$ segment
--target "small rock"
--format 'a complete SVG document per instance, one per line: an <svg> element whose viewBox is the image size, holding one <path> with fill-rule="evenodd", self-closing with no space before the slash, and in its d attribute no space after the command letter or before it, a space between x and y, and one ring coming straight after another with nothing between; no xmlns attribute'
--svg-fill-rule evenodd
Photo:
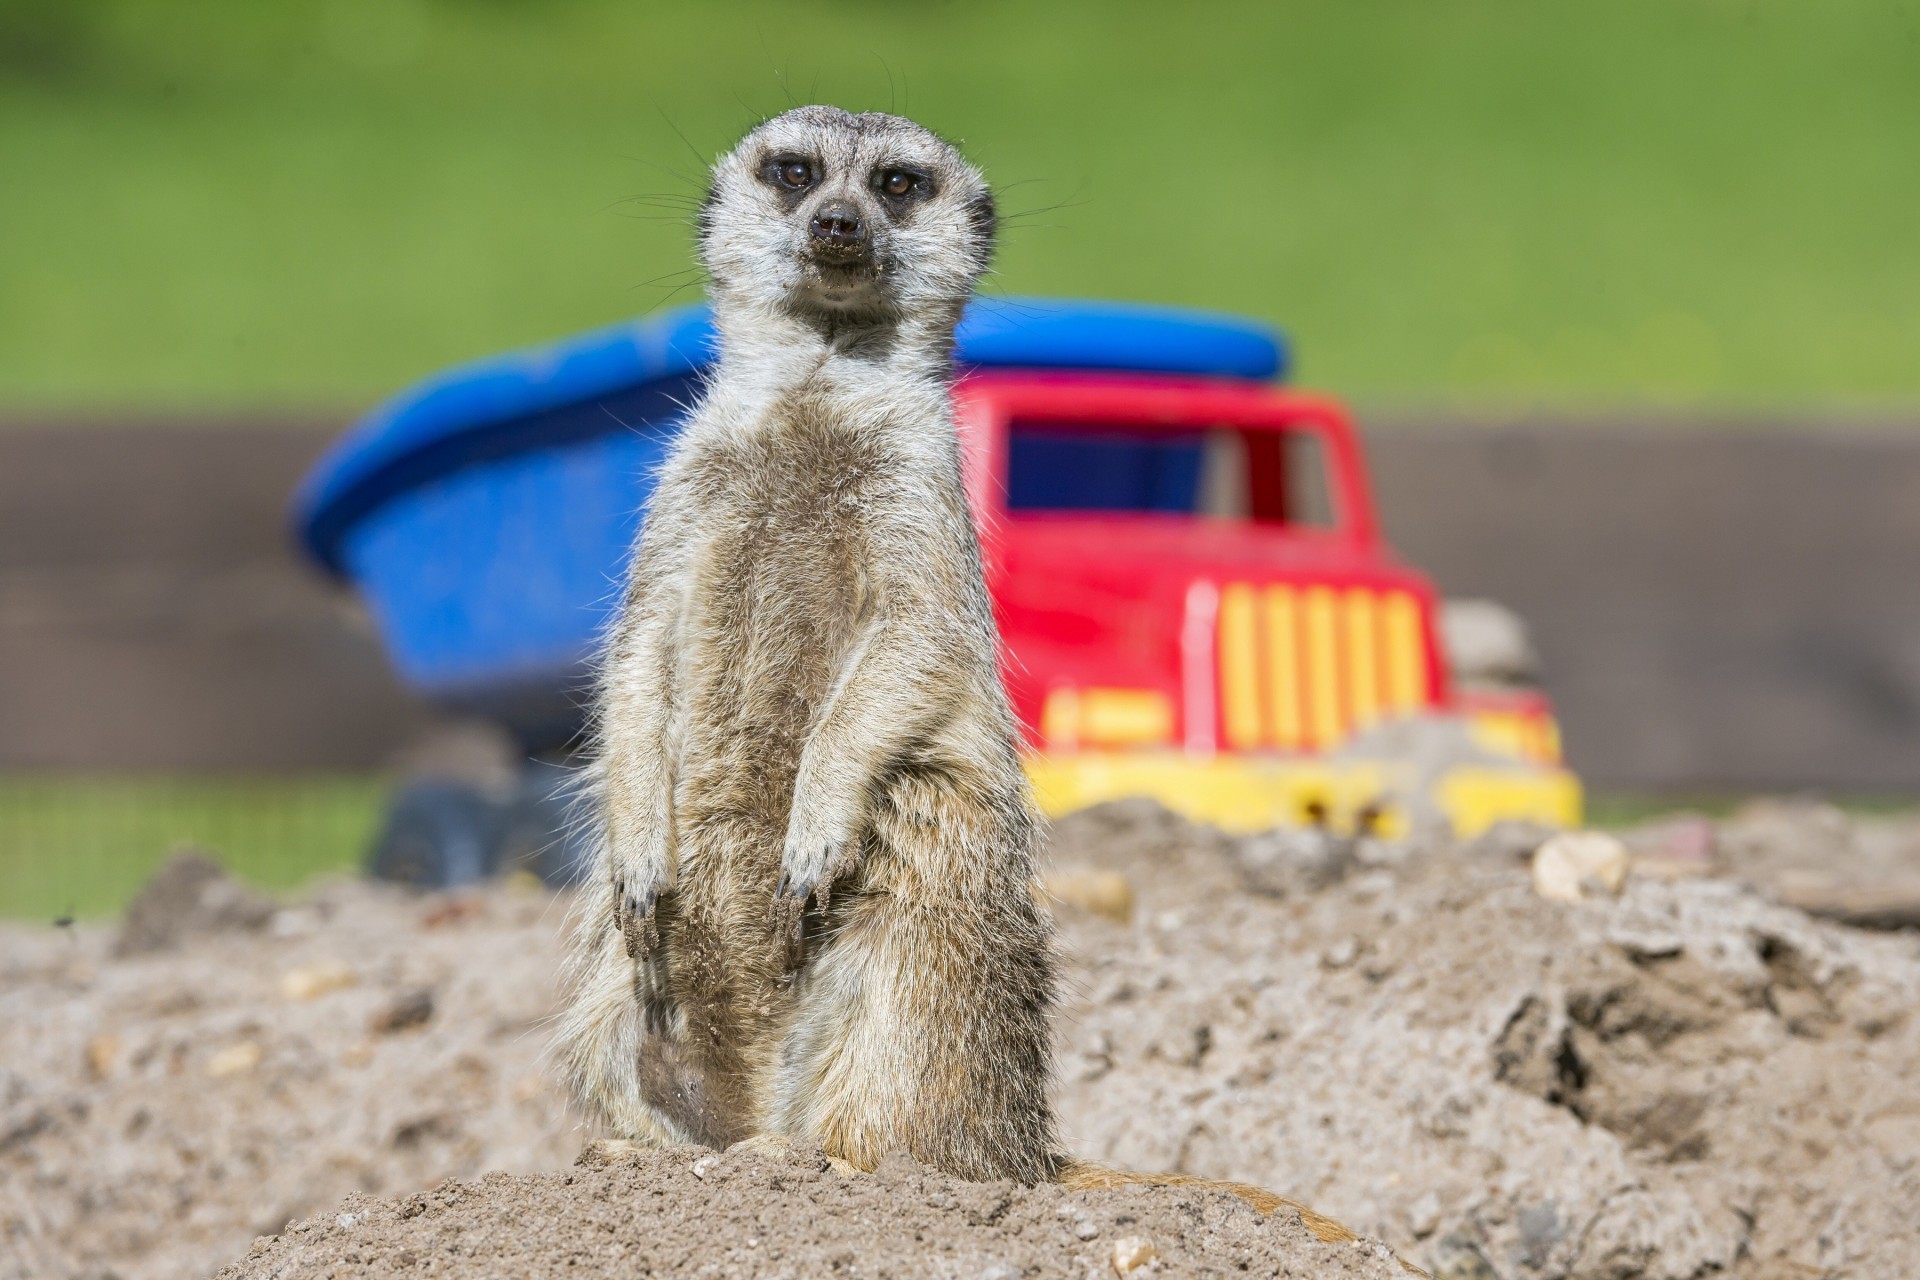
<svg viewBox="0 0 1920 1280"><path fill-rule="evenodd" d="M126 911L114 949L115 956L124 957L173 948L200 934L257 929L266 925L274 910L273 905L228 877L224 870L210 856L190 848L176 851L140 891Z"/></svg>
<svg viewBox="0 0 1920 1280"><path fill-rule="evenodd" d="M1046 894L1055 901L1066 904L1123 924L1130 922L1134 913L1135 897L1131 881L1122 873L1090 869L1077 869L1049 875L1044 882Z"/></svg>
<svg viewBox="0 0 1920 1280"><path fill-rule="evenodd" d="M696 1178L704 1181L710 1178L721 1162L719 1155L706 1155L696 1160L691 1167L690 1171Z"/></svg>
<svg viewBox="0 0 1920 1280"><path fill-rule="evenodd" d="M1244 888L1253 893L1282 898L1303 895L1325 889L1345 878L1356 864L1354 838L1334 832L1320 825L1295 829L1285 828L1238 840L1231 848Z"/></svg>
<svg viewBox="0 0 1920 1280"><path fill-rule="evenodd" d="M263 1056L261 1047L254 1041L242 1041L219 1051L208 1061L206 1069L208 1074L215 1077L222 1077L250 1072L257 1067Z"/></svg>
<svg viewBox="0 0 1920 1280"><path fill-rule="evenodd" d="M1500 1276L1479 1246L1470 1239L1456 1233L1443 1237L1437 1244L1432 1255L1432 1280L1500 1280Z"/></svg>
<svg viewBox="0 0 1920 1280"><path fill-rule="evenodd" d="M355 972L349 966L337 961L322 961L314 964L299 967L289 971L281 978L280 991L283 997L290 1000L306 1000L354 985L357 980Z"/></svg>
<svg viewBox="0 0 1920 1280"><path fill-rule="evenodd" d="M1326 968L1339 969L1351 965L1358 955L1358 945L1354 939L1347 938L1340 941L1326 951L1322 957L1322 963Z"/></svg>
<svg viewBox="0 0 1920 1280"><path fill-rule="evenodd" d="M376 1034L389 1034L421 1026L430 1020L434 1012L434 998L431 989L421 989L401 995L374 1015L369 1024L370 1030Z"/></svg>
<svg viewBox="0 0 1920 1280"><path fill-rule="evenodd" d="M477 896L468 894L454 894L446 896L430 907L421 917L422 927L430 929L439 928L486 916L485 902Z"/></svg>
<svg viewBox="0 0 1920 1280"><path fill-rule="evenodd" d="M1586 896L1617 895L1624 886L1631 863L1631 856L1623 843L1613 836L1598 831L1577 831L1558 834L1547 841L1535 852L1531 865L1532 885L1538 895L1551 901L1576 902Z"/></svg>
<svg viewBox="0 0 1920 1280"><path fill-rule="evenodd" d="M1488 599L1450 598L1442 602L1438 618L1441 645L1455 678L1467 686L1500 689L1537 687L1541 665L1524 621L1512 609Z"/></svg>
<svg viewBox="0 0 1920 1280"><path fill-rule="evenodd" d="M1157 1250L1150 1240L1143 1237L1129 1236L1116 1240L1112 1249L1111 1264L1116 1274L1125 1275L1152 1263L1157 1258Z"/></svg>
<svg viewBox="0 0 1920 1280"><path fill-rule="evenodd" d="M118 1038L110 1033L102 1033L89 1038L85 1048L86 1063L90 1074L94 1079L103 1079L107 1077L118 1057L120 1046Z"/></svg>
<svg viewBox="0 0 1920 1280"><path fill-rule="evenodd" d="M1518 1218L1520 1237L1520 1258L1526 1267L1537 1269L1546 1265L1553 1249L1565 1237L1565 1229L1559 1218L1556 1208L1551 1202L1541 1202L1521 1209Z"/></svg>
<svg viewBox="0 0 1920 1280"><path fill-rule="evenodd" d="M1428 1191L1418 1198L1408 1210L1408 1228L1416 1238L1423 1239L1432 1234L1438 1227L1441 1214L1441 1205L1438 1197L1433 1191Z"/></svg>

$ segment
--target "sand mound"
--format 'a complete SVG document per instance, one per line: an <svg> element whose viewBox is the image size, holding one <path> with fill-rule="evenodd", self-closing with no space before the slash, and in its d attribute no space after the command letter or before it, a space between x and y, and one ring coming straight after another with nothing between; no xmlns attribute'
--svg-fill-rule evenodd
<svg viewBox="0 0 1920 1280"><path fill-rule="evenodd" d="M1060 906L1072 994L1060 1022L1062 1123L1075 1153L1118 1166L1245 1180L1299 1199L1451 1280L1845 1277L1912 1280L1920 1259L1920 937L1819 921L1735 879L1634 875L1622 896L1562 904L1537 898L1512 852L1246 848L1145 806L1123 804L1061 823L1053 854L1089 906ZM345 1273L536 1274L574 1262L612 1273L821 1274L848 1250L843 1274L1112 1274L1110 1252L1124 1234L1151 1241L1164 1274L1371 1275L1375 1252L1307 1252L1290 1214L1261 1220L1229 1197L1171 1189L1083 1193L960 1185L899 1163L866 1180L763 1154L728 1153L695 1178L696 1151L572 1169L583 1141L541 1063L565 905L529 888L421 898L380 886L340 883L282 910L260 929L215 933L172 950L115 959L110 929L0 928L0 1276L170 1277L210 1273L269 1235L232 1275ZM1313 874L1275 874L1278 857L1299 857Z"/></svg>
<svg viewBox="0 0 1920 1280"><path fill-rule="evenodd" d="M375 1277L437 1273L479 1278L593 1275L747 1277L904 1275L1012 1280L1018 1276L1211 1275L1243 1274L1341 1280L1406 1280L1407 1274L1377 1243L1322 1244L1286 1209L1265 1218L1230 1193L1138 1187L1103 1192L956 1182L896 1155L871 1176L834 1173L818 1150L712 1152L683 1148L594 1159L593 1151L570 1172L517 1177L500 1173L387 1202L361 1197L255 1245L246 1258L219 1273L223 1280L270 1276L287 1280L347 1274Z"/></svg>

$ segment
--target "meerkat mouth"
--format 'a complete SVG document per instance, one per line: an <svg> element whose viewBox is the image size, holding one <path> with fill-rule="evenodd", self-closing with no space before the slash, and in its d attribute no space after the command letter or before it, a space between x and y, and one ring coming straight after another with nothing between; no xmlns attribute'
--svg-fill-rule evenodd
<svg viewBox="0 0 1920 1280"><path fill-rule="evenodd" d="M849 281L854 280L877 280L880 275L876 258L868 251L835 251L828 249L814 249L802 256L803 266L829 279Z"/></svg>
<svg viewBox="0 0 1920 1280"><path fill-rule="evenodd" d="M851 256L814 251L801 256L801 279L798 295L806 304L840 313L885 307L885 272L879 260L869 253Z"/></svg>

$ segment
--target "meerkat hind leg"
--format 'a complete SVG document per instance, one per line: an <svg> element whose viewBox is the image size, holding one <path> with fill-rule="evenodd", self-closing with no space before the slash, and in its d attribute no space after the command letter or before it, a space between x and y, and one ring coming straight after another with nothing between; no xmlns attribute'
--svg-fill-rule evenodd
<svg viewBox="0 0 1920 1280"><path fill-rule="evenodd" d="M1042 1071L1000 1070L1012 1045L983 1045L979 1036L983 1023L1002 1023L1011 1039L1022 1029L1019 1018L955 1018L955 995L924 980L929 972L977 973L962 954L935 961L943 949L937 922L923 915L901 919L883 902L855 914L815 960L783 1053L769 1119L774 1129L822 1144L829 1155L867 1171L896 1150L953 1175L975 1180L1007 1178L1030 1184L1048 1180L1052 1170ZM1033 1028L1043 1035L1044 1021L1036 1017Z"/></svg>
<svg viewBox="0 0 1920 1280"><path fill-rule="evenodd" d="M592 938L582 949L572 976L573 993L556 1041L558 1064L576 1099L612 1138L660 1146L702 1141L707 1128L702 1081L666 1029L661 1011L642 998L636 963L627 955L625 938L608 910L585 925Z"/></svg>

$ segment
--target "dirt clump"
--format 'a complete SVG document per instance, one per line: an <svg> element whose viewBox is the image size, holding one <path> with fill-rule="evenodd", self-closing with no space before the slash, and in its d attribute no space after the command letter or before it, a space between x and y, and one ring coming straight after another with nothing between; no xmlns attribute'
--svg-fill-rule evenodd
<svg viewBox="0 0 1920 1280"><path fill-rule="evenodd" d="M916 1275L965 1277L1100 1276L1139 1270L1157 1257L1159 1273L1185 1275L1245 1274L1339 1280L1407 1280L1408 1273L1378 1243L1321 1244L1288 1209L1265 1217L1228 1192L1146 1187L1074 1192L1055 1186L959 1182L895 1155L871 1175L837 1173L817 1148L746 1145L719 1154L697 1147L604 1154L592 1147L573 1170L516 1177L498 1173L391 1200L358 1197L254 1246L247 1256L218 1273L221 1279L413 1275L425 1268L477 1278L614 1275L743 1277Z"/></svg>
<svg viewBox="0 0 1920 1280"><path fill-rule="evenodd" d="M1920 817L1909 815L1858 820L1820 800L1797 799L1751 801L1713 828L1712 858L1720 872L1754 883L1779 900L1815 915L1869 929L1920 929Z"/></svg>
<svg viewBox="0 0 1920 1280"><path fill-rule="evenodd" d="M1054 884L1106 887L1058 897L1068 996L1059 1020L1061 1124L1072 1154L1114 1167L1247 1181L1301 1201L1449 1280L1913 1280L1920 1261L1920 933L1862 930L1812 916L1730 874L1804 856L1781 843L1755 855L1684 829L1689 875L1630 874L1620 892L1551 902L1533 891L1524 854L1354 839L1330 866L1320 847L1259 847L1130 802L1060 821L1051 841ZM227 1270L229 1275L546 1274L568 1265L613 1274L1071 1275L1160 1274L1400 1275L1376 1246L1310 1251L1292 1215L1262 1219L1228 1195L1169 1187L1086 1192L957 1183L897 1160L872 1177L842 1177L806 1151L660 1152L571 1167L585 1142L543 1060L568 902L523 884L429 897L387 886L339 882L278 908L268 928L204 933L168 950L115 957L112 930L0 924L0 1280L49 1274L146 1280ZM1821 845L1827 873L1844 880L1848 856L1895 874L1904 865L1868 824L1852 818L1851 844Z"/></svg>
<svg viewBox="0 0 1920 1280"><path fill-rule="evenodd" d="M1406 851L1307 897L1232 893L1232 841L1208 831L1184 840L1170 817L1147 820L1134 847L1100 813L1061 822L1055 849L1123 869L1140 889L1139 925L1129 931L1086 918L1071 930L1078 989L1063 1040L1061 1114L1068 1137L1084 1156L1129 1168L1190 1170L1277 1188L1443 1274L1608 1279L1825 1275L1904 1280L1920 1271L1920 1025L1920 937L1839 928L1728 879L1630 877L1619 897L1554 903L1533 892L1524 864L1435 849Z"/></svg>
<svg viewBox="0 0 1920 1280"><path fill-rule="evenodd" d="M566 1167L583 1138L543 1065L546 1021L554 1008L563 904L543 892L492 887L458 922L429 928L424 921L447 900L382 885L345 881L320 887L278 911L267 929L205 933L173 949L116 958L112 930L84 923L72 930L0 923L0 1279L60 1276L138 1280L210 1274L254 1238L333 1206L350 1193L392 1195L495 1169L522 1172ZM345 972L352 983L311 983L310 974Z"/></svg>
<svg viewBox="0 0 1920 1280"><path fill-rule="evenodd" d="M185 940L212 933L258 929L266 925L274 913L274 904L230 878L214 859L190 848L176 851L149 880L126 910L114 948L115 955L124 957L177 947Z"/></svg>

